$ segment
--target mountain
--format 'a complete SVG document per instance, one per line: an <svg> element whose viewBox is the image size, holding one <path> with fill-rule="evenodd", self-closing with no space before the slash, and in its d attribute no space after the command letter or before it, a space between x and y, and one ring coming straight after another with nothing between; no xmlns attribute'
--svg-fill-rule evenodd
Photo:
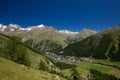
<svg viewBox="0 0 120 80"><path fill-rule="evenodd" d="M56 79L56 77L55 72L59 73L60 71L60 69L56 67L56 66L52 60L43 55L43 54L36 51L29 46L19 41L19 38L15 37L11 37L1 34L0 35L0 66L1 64L0 69L0 79L5 80L24 80L22 79L27 80L37 80L41 79L44 80L48 79L53 80L51 79ZM64 79L60 77L58 77L62 80L66 80Z"/></svg>
<svg viewBox="0 0 120 80"><path fill-rule="evenodd" d="M106 50L105 47L106 46L110 43L109 49L111 53L106 53L106 55L105 59L108 59L114 61L119 61L119 57L120 39L120 35L119 33L120 27L113 28L96 33L92 36L90 36L79 42L75 43L71 43L70 45L72 45L71 50L68 46L69 53L65 54L73 55L75 56L66 56L66 57L61 55L62 61L59 56L60 55L53 54L54 58L56 59L55 62L49 58L45 56L39 50L39 52L28 45L26 41L25 42L22 36L24 35L24 39L26 37L31 37L31 35L36 34L33 32L42 32L38 35L43 34L49 32L49 34L43 35L44 41L46 35L48 37L55 34L50 34L55 31L57 35L58 31L51 27L45 27L45 26L34 28L33 26L31 30L30 29L31 27L24 29L21 30L21 27L15 26L14 27L10 26L9 27L6 31L2 31L0 32L5 34L0 34L0 79L5 80L40 80L69 80L73 79L78 80L88 80L95 79L99 79L99 78L103 80L104 78L109 80L116 79L114 80L119 80L119 66L120 62L113 62L105 60L97 60L93 58L78 58L76 57L83 56L88 57L90 56L98 58L105 58L99 54L95 54L97 55L92 54L88 54L84 55L85 54L79 54L77 55L76 53L79 53L79 50L86 51L86 53L91 53L94 47L97 48L96 52L98 51L102 51ZM61 35L65 37L65 40L69 36L78 36L75 34L70 34L62 33L58 33ZM91 73L91 68L98 71L100 72ZM30 36L28 33L29 36L25 36L26 32L27 33L30 32ZM73 50L77 50L78 48L78 50L75 54L74 54ZM46 44L46 46L54 46L56 45L52 45ZM45 54L52 55L50 54L52 53L48 52ZM70 64L62 63L65 61L69 63ZM77 63L75 63L74 64L75 60L77 60ZM74 65L70 62L73 61ZM23 39L23 42L19 41ZM57 62L56 60L60 61L62 62ZM8 32L10 36L6 36L8 35ZM52 40L50 37L49 40L51 39ZM91 50L91 51L88 50L92 49ZM86 31L89 29L85 30ZM14 35L16 36L11 36ZM20 37L15 37L18 36ZM108 42L107 44L105 43ZM101 53L103 52L98 52ZM102 79L101 77L102 74Z"/></svg>
<svg viewBox="0 0 120 80"><path fill-rule="evenodd" d="M8 59L20 64L22 64L28 66L29 66L35 69L39 69L40 68L40 64L42 63L44 64L44 68L45 67L49 70L54 69L52 68L56 68L53 62L49 59L40 53L39 53L30 47L23 43L19 41L19 39L15 37L11 37L4 35L0 34L0 57Z"/></svg>
<svg viewBox="0 0 120 80"><path fill-rule="evenodd" d="M9 24L8 27L7 27L3 30L6 32L12 31L16 31L20 29L20 26L19 25Z"/></svg>
<svg viewBox="0 0 120 80"><path fill-rule="evenodd" d="M88 37L97 33L97 32L89 29L83 28L85 29L81 30L77 36L78 36L78 41L82 40Z"/></svg>
<svg viewBox="0 0 120 80"><path fill-rule="evenodd" d="M74 32L66 30L59 30L58 32L62 33L63 34L78 34L80 32Z"/></svg>
<svg viewBox="0 0 120 80"><path fill-rule="evenodd" d="M35 26L30 26L26 28L22 28L22 27L16 24L10 24L3 30L1 30L1 33L11 36L19 36L23 42L27 43L28 44L38 51L47 52L51 52L58 53L69 44L80 41L81 40L88 37L89 36L96 34L96 31L86 29L79 32L74 32L66 30L57 30L52 27L43 25L43 24Z"/></svg>
<svg viewBox="0 0 120 80"><path fill-rule="evenodd" d="M95 58L106 59L113 61L120 61L120 56L119 58L120 54L120 26L118 26L116 27L110 28L106 30L104 30L95 34L95 35L89 37L81 41L74 43L73 43L69 45L63 49L63 55L69 55L79 57L89 57L91 56Z"/></svg>
<svg viewBox="0 0 120 80"><path fill-rule="evenodd" d="M44 71L34 69L29 67L29 68L23 65L19 64L16 63L7 59L0 57L0 79L3 80L56 80L57 75L56 74L52 74ZM67 80L63 78L59 76L60 80Z"/></svg>

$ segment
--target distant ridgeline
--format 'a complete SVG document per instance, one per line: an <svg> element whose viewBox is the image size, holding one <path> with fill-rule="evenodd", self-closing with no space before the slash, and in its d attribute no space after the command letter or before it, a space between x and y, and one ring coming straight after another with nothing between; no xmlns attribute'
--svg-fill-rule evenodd
<svg viewBox="0 0 120 80"><path fill-rule="evenodd" d="M91 57L89 56L96 58L103 59L107 59L113 61L120 61L120 26L118 26L116 27L110 28L106 30L99 32L98 33L83 40L79 42L70 44L70 45L63 49L63 55L69 55L79 57Z"/></svg>
<svg viewBox="0 0 120 80"><path fill-rule="evenodd" d="M92 30L86 29L81 30L83 31L78 32L74 32L66 30L57 30L49 26L46 26L42 24L43 25L31 26L26 28L22 28L21 26L14 24L10 24L7 26L3 26L5 25L0 24L0 32L7 35L12 36L16 36L21 38L23 42L27 43L28 44L33 48L40 52L52 52L57 53L59 52L68 45L72 43L77 42L81 40L86 38L87 37L92 35L96 33L97 32Z"/></svg>

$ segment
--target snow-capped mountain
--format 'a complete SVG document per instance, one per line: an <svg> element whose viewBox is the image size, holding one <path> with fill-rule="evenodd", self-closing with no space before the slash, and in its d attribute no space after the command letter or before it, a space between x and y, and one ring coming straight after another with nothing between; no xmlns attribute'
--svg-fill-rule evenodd
<svg viewBox="0 0 120 80"><path fill-rule="evenodd" d="M38 29L38 30L46 28L52 28L47 26L46 26L42 24L35 26L29 26L25 28L23 28L20 26L16 24L10 24L7 26L0 24L0 31L10 32L13 31L19 31L17 30L22 31L30 31L34 29ZM97 32L92 30L86 29L84 29L80 32L74 32L67 30L55 30L58 32L64 34L71 34L69 35L73 34L76 35L80 33L86 34L90 35L88 34L91 33L95 34Z"/></svg>
<svg viewBox="0 0 120 80"><path fill-rule="evenodd" d="M37 28L41 29L45 27L46 26L42 24L40 25L34 26L30 26L26 28L22 28L22 27L16 24L10 24L7 26L0 24L0 31L5 31L10 32L8 31L13 31L20 30L18 31L22 30L27 31L31 31L31 30L36 28L39 29Z"/></svg>
<svg viewBox="0 0 120 80"><path fill-rule="evenodd" d="M7 32L16 31L20 29L21 27L19 25L15 24L10 24L7 26L5 26L3 30L0 30L3 32Z"/></svg>
<svg viewBox="0 0 120 80"><path fill-rule="evenodd" d="M22 28L19 30L23 30L30 31L33 29L38 28L40 29L45 28L45 25L41 24L40 25L34 26L30 26L26 28Z"/></svg>
<svg viewBox="0 0 120 80"><path fill-rule="evenodd" d="M5 31L9 32L10 31L17 31L15 30L24 31L31 31L33 29L42 29L46 27L48 27L42 24L35 26L28 26L27 28L23 28L20 26L16 24L10 24L7 26L3 26L1 23L0 25L0 31ZM59 32L59 33L66 34L75 34L75 35L80 33L78 32L74 32L67 30L55 30Z"/></svg>
<svg viewBox="0 0 120 80"><path fill-rule="evenodd" d="M20 37L23 42L25 42L30 45L34 48L39 51L46 52L58 52L60 51L69 44L76 42L77 42L90 36L95 34L97 32L92 30L86 29L81 30L83 31L78 32L74 32L67 30L57 30L52 27L43 25L43 24L35 26L30 26L26 28L22 28L22 27L16 24L10 24L7 26L3 26L1 23L0 28L0 32L7 35L12 36L16 36Z"/></svg>
<svg viewBox="0 0 120 80"><path fill-rule="evenodd" d="M31 28L44 28L46 26L42 24L35 26L31 26Z"/></svg>
<svg viewBox="0 0 120 80"><path fill-rule="evenodd" d="M65 34L79 34L79 32L74 32L67 30L59 30L58 32Z"/></svg>

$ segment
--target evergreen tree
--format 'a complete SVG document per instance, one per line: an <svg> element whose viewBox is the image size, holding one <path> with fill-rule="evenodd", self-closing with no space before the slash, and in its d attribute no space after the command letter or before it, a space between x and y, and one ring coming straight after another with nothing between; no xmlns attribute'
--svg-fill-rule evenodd
<svg viewBox="0 0 120 80"><path fill-rule="evenodd" d="M81 80L80 74L74 66L71 70L72 72L71 76L71 80Z"/></svg>
<svg viewBox="0 0 120 80"><path fill-rule="evenodd" d="M49 71L49 70L46 64L41 60L39 65L39 69L45 71Z"/></svg>
<svg viewBox="0 0 120 80"><path fill-rule="evenodd" d="M14 61L18 63L23 64L27 66L31 65L30 64L30 61L27 54L26 49L26 47L24 47L18 38L14 37L10 38L13 39L9 41L6 47L5 53L5 57Z"/></svg>
<svg viewBox="0 0 120 80"><path fill-rule="evenodd" d="M112 75L107 75L109 74L102 73L99 71L92 69L90 69L90 75L89 80L120 80L120 77L119 79Z"/></svg>

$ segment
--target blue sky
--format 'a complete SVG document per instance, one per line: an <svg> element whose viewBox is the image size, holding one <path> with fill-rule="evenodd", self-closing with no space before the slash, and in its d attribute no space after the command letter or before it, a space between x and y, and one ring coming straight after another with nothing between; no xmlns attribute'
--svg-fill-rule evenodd
<svg viewBox="0 0 120 80"><path fill-rule="evenodd" d="M55 28L60 30L63 29L67 29L73 31L79 31L84 28L87 28L99 31L105 29L109 27L115 26L119 24L120 24L120 0L0 0L0 23L7 25L10 23L18 24L19 25L23 27L25 27L35 25L44 24L49 26L53 26Z"/></svg>

